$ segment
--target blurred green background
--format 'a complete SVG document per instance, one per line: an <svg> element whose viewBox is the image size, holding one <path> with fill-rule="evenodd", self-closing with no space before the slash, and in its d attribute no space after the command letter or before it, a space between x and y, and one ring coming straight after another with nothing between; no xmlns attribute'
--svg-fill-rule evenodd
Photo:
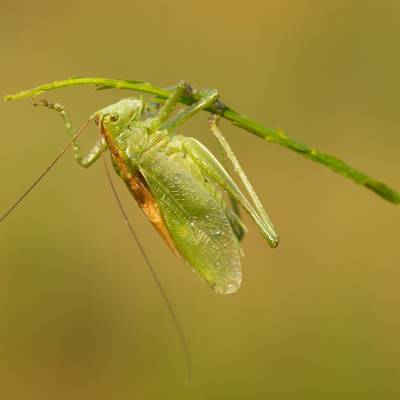
<svg viewBox="0 0 400 400"><path fill-rule="evenodd" d="M281 234L281 247L271 251L247 218L250 231L244 243L243 286L237 294L223 297L214 294L169 251L119 181L118 187L131 218L173 302L191 348L196 379L192 388L186 388L183 356L168 313L136 247L132 243L110 191L101 162L88 170L80 169L68 153L46 179L0 227L0 398L8 399L394 399L400 398L400 302L399 210L367 190L299 156L224 123L222 127ZM281 127L297 139L338 156L366 172L400 189L399 133L400 7L399 1L227 1L73 2L19 1L2 3L1 46L1 94L11 93L47 82L72 76L98 76L145 80L160 86L169 86L184 78L197 87L216 87L227 104L271 128ZM6 209L68 141L59 116L22 101L0 105L2 126L0 168L0 210ZM46 98L62 102L73 114L77 126L94 111L128 94L116 91L97 92L83 86L46 94ZM197 137L212 147L203 114L188 123L180 132ZM83 140L87 149L97 136L93 127Z"/></svg>

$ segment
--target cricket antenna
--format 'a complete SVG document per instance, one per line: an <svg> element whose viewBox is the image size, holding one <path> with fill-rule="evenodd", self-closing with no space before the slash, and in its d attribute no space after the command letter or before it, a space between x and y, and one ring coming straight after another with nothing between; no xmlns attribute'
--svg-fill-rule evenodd
<svg viewBox="0 0 400 400"><path fill-rule="evenodd" d="M88 119L77 132L69 143L47 167L22 194L11 206L4 214L0 216L0 224L24 199L50 171L54 166L72 145L88 125L91 119Z"/></svg>
<svg viewBox="0 0 400 400"><path fill-rule="evenodd" d="M128 228L132 237L136 243L155 282L162 296L176 330L179 340L181 346L184 354L187 374L187 381L188 387L193 383L192 361L190 351L184 334L171 302L157 274L140 241L132 225L129 220L126 212L119 197L114 184L112 180L110 172L104 157L103 158L103 162L108 180L112 191L123 217L124 221Z"/></svg>

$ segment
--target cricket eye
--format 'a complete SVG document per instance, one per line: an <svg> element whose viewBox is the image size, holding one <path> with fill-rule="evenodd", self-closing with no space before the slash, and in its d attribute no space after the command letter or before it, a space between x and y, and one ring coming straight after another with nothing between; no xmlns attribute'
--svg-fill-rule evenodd
<svg viewBox="0 0 400 400"><path fill-rule="evenodd" d="M118 121L119 117L119 114L117 112L113 112L111 113L110 114L110 120L111 122L115 122Z"/></svg>

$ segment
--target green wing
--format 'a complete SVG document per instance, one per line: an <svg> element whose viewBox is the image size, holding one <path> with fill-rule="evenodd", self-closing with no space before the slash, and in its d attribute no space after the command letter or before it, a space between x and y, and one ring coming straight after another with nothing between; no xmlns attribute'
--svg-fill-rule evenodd
<svg viewBox="0 0 400 400"><path fill-rule="evenodd" d="M240 252L239 244L228 219L222 208L204 187L182 165L160 152L151 150L144 153L138 166L158 204L164 218L168 230L180 254L199 274L206 283L218 293L226 294L234 292L239 288L241 281Z"/></svg>

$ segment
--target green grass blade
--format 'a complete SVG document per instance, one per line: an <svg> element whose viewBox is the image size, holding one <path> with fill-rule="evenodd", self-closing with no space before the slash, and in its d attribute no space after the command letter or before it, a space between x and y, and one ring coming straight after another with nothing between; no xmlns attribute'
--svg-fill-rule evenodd
<svg viewBox="0 0 400 400"><path fill-rule="evenodd" d="M222 110L216 107L210 107L207 111L218 113L224 118L232 122L233 124L270 142L275 143L300 154L331 169L336 172L373 191L378 195L390 202L396 204L400 204L400 193L383 183L370 177L335 157L300 143L287 136L283 131L269 129L238 113L227 106L223 106ZM121 80L101 78L72 78L65 80L57 81L39 86L29 90L24 91L11 95L4 96L4 101L9 101L36 96L44 92L70 86L85 85L94 85L98 89L107 89L111 88L132 90L150 94L162 99L166 99L170 93L169 90L157 87L145 82L132 80ZM190 104L199 99L200 94L195 92L191 98L184 99L184 104Z"/></svg>
<svg viewBox="0 0 400 400"><path fill-rule="evenodd" d="M348 178L361 185L373 191L383 198L394 204L400 204L400 193L396 191L384 183L372 178L360 171L352 167L343 161L331 155L327 154L296 141L289 137L281 130L274 130L261 126L245 116L239 114L232 110L227 108L222 115L235 125L248 131L270 142L275 143L298 153L333 170L337 173Z"/></svg>

